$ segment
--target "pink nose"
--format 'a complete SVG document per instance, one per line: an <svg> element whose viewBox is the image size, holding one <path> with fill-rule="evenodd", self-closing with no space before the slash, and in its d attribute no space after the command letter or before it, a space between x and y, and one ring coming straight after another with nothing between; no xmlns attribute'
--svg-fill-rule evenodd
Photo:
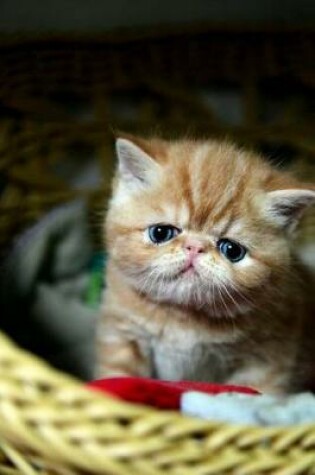
<svg viewBox="0 0 315 475"><path fill-rule="evenodd" d="M205 246L200 240L196 239L187 239L183 246L186 251L188 251L189 254L194 255L205 252Z"/></svg>

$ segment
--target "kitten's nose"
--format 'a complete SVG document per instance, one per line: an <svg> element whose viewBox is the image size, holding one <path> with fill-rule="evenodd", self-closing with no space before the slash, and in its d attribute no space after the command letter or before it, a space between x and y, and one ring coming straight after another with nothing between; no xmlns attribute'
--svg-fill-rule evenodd
<svg viewBox="0 0 315 475"><path fill-rule="evenodd" d="M183 246L186 251L191 255L197 255L197 254L205 252L205 245L201 240L189 238L190 239L187 239Z"/></svg>

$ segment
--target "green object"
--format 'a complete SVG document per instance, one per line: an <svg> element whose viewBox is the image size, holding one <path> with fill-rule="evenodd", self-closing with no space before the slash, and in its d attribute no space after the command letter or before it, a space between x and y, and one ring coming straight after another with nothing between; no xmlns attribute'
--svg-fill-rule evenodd
<svg viewBox="0 0 315 475"><path fill-rule="evenodd" d="M105 253L97 253L92 258L90 266L91 272L86 295L86 301L88 305L94 308L98 307L101 301L101 297L104 284L104 277L106 261L106 257Z"/></svg>

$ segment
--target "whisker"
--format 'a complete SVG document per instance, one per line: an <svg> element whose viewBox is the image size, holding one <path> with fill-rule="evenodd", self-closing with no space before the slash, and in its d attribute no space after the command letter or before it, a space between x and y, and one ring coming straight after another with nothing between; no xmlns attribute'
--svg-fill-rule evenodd
<svg viewBox="0 0 315 475"><path fill-rule="evenodd" d="M230 313L230 311L225 301L225 300L222 295L220 286L218 286L218 289L220 300L225 308L227 313L227 316L231 316Z"/></svg>

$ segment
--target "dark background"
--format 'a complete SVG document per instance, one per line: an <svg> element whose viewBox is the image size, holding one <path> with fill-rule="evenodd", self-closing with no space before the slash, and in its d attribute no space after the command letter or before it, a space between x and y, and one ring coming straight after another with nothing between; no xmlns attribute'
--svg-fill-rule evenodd
<svg viewBox="0 0 315 475"><path fill-rule="evenodd" d="M314 26L315 8L312 0L198 0L189 1L173 0L117 0L113 1L103 0L56 0L52 1L30 0L1 0L0 5L0 31L12 32L18 30L29 31L102 31L117 27L134 27L173 23L177 24L208 21L218 23L236 23L265 24L276 23L284 25L303 25Z"/></svg>

